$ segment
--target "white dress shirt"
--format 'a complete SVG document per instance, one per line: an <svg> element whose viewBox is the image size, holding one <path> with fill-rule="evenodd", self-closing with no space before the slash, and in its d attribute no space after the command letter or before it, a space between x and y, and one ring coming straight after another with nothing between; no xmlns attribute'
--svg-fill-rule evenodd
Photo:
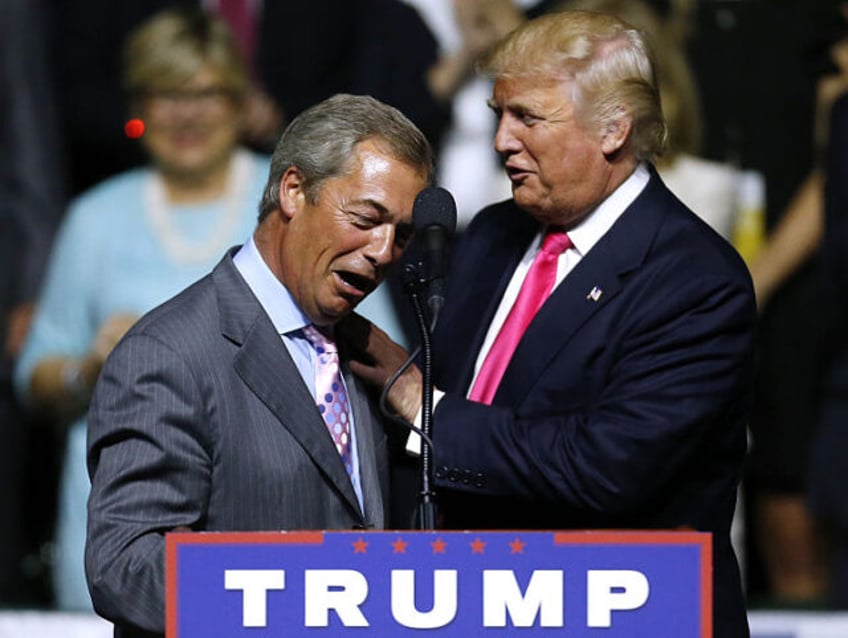
<svg viewBox="0 0 848 638"><path fill-rule="evenodd" d="M554 289L558 286L641 193L650 179L650 173L645 163L640 163L629 177L593 211L588 214L586 218L567 233L574 246L563 252L559 258ZM532 241L515 270L489 326L486 336L476 359L474 375L467 392L473 387L483 363L519 293L520 289L532 263L540 249L546 228L542 228ZM411 454L420 454L420 437L413 433L407 440L407 451ZM445 393L434 388L433 405L434 410ZM420 410L414 425L420 429L421 415Z"/></svg>

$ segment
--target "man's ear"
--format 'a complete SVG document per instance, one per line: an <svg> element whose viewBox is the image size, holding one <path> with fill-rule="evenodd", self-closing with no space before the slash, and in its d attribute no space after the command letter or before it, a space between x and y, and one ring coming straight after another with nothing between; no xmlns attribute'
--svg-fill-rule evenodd
<svg viewBox="0 0 848 638"><path fill-rule="evenodd" d="M300 170L291 165L283 174L280 180L279 189L279 198L281 211L286 219L290 219L302 208L305 201L305 181Z"/></svg>
<svg viewBox="0 0 848 638"><path fill-rule="evenodd" d="M621 108L615 119L605 125L601 139L601 149L604 155L609 156L615 154L624 147L632 131L632 118L629 112Z"/></svg>

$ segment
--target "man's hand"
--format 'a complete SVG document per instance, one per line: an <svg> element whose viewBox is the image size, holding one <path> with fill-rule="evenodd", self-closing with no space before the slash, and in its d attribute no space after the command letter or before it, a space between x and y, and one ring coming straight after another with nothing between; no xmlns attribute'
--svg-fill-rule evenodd
<svg viewBox="0 0 848 638"><path fill-rule="evenodd" d="M352 347L353 358L350 362L351 370L365 381L381 389L408 358L408 354L404 348L395 342L383 331L359 315L352 314L337 325L337 329ZM410 365L390 389L387 399L390 405L399 415L410 423L414 422L421 407L422 379L419 369L414 365Z"/></svg>

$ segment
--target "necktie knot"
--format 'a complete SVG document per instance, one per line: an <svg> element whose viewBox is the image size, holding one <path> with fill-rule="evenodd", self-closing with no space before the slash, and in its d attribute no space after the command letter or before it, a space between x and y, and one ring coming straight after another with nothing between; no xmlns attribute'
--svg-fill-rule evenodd
<svg viewBox="0 0 848 638"><path fill-rule="evenodd" d="M316 350L319 355L324 354L333 354L337 352L335 342L322 331L312 324L305 326L302 330L304 335Z"/></svg>
<svg viewBox="0 0 848 638"><path fill-rule="evenodd" d="M573 246L573 244L567 233L560 227L552 227L545 233L541 250L552 255L559 255Z"/></svg>

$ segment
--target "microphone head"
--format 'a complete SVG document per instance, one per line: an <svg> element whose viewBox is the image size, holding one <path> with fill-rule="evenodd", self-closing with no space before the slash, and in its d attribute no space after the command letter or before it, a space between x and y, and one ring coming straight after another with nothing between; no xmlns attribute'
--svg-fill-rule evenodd
<svg viewBox="0 0 848 638"><path fill-rule="evenodd" d="M413 225L416 232L433 225L444 227L450 233L455 232L457 217L456 203L450 192L443 188L430 186L425 188L419 192L415 199L412 213Z"/></svg>

